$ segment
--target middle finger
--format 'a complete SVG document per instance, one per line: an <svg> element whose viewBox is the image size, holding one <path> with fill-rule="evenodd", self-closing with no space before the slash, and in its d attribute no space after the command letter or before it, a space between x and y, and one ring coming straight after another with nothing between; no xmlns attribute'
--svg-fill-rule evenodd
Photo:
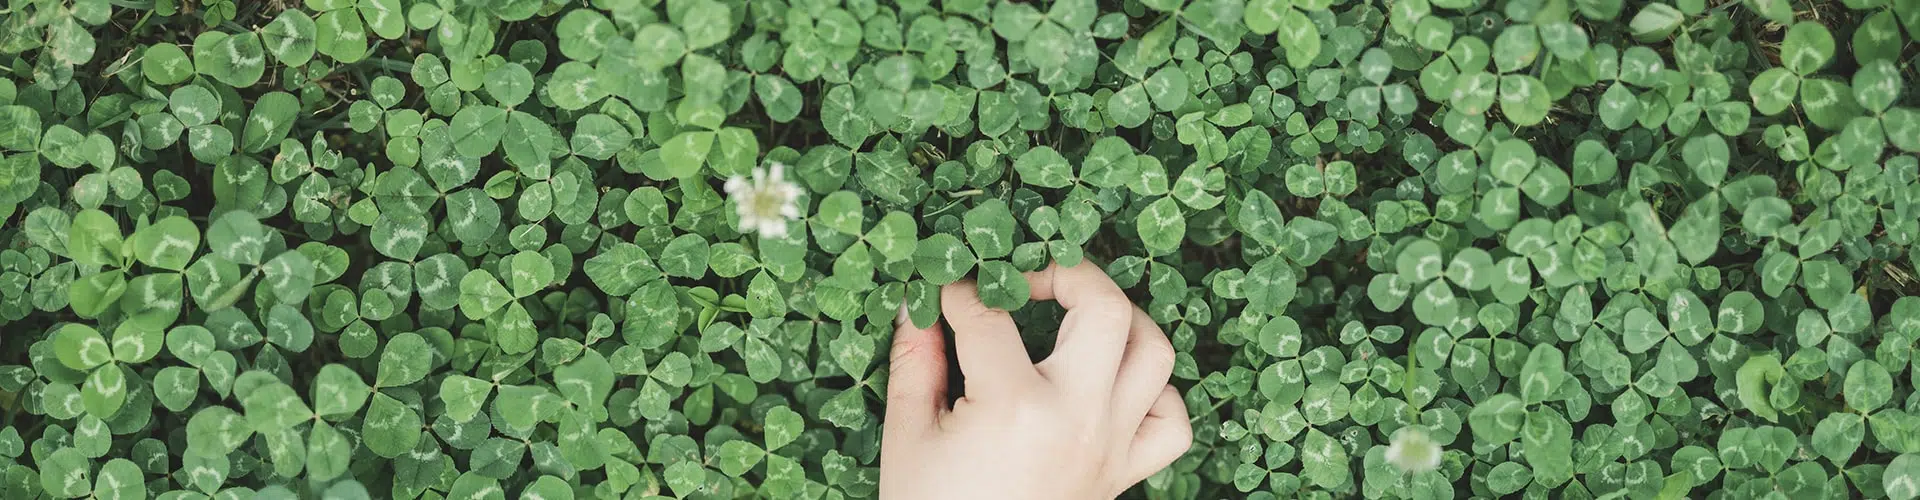
<svg viewBox="0 0 1920 500"><path fill-rule="evenodd" d="M1149 409L1160 396L1168 382L1176 361L1176 353L1168 338L1148 314L1133 306L1131 326L1125 352L1114 379L1110 404L1117 425L1116 430L1129 439L1145 417Z"/></svg>

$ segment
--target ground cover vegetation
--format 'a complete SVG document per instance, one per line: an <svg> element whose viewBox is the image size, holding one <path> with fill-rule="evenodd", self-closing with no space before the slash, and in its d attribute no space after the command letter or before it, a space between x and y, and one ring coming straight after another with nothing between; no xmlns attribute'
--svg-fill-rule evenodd
<svg viewBox="0 0 1920 500"><path fill-rule="evenodd" d="M951 0L9 0L0 9L0 438L0 498L872 498L892 320L903 303L917 325L937 321L939 285L973 278L985 303L1014 312L1037 347L1061 310L1031 300L1021 271L1095 261L1170 333L1196 437L1189 455L1129 493L1144 498L1914 498L1920 494L1919 291L1920 112L1914 94L1920 0Z"/></svg>

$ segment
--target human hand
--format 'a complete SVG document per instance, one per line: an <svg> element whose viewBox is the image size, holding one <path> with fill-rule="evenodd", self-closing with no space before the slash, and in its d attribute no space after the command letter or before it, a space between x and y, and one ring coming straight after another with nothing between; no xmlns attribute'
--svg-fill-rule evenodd
<svg viewBox="0 0 1920 500"><path fill-rule="evenodd" d="M957 282L941 289L942 313L954 332L958 360L967 393L948 407L946 400L948 361L940 325L919 329L902 317L894 338L881 456L880 498L884 500L961 499L1109 499L1172 463L1189 449L1192 433L1185 404L1176 388L1167 384L1176 354L1166 336L1146 313L1135 306L1099 267L1086 262L1071 268L1055 266L1027 275L1033 300L1057 300L1066 310L1052 355L1037 364L1030 361L1018 329L1008 313L983 306L972 282Z"/></svg>

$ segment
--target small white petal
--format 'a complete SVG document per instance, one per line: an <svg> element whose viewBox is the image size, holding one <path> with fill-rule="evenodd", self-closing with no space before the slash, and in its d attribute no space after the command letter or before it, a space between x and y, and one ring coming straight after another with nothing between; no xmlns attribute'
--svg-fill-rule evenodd
<svg viewBox="0 0 1920 500"><path fill-rule="evenodd" d="M784 179L785 164L774 162L765 168L754 167L748 177L734 177L727 182L728 193L735 206L741 232L759 234L765 237L780 237L786 235L787 221L802 217L797 202L801 192L798 186Z"/></svg>
<svg viewBox="0 0 1920 500"><path fill-rule="evenodd" d="M1424 431L1413 427L1407 427L1395 433L1384 455L1389 463L1407 473L1417 473L1435 470L1439 467L1443 453L1439 445L1431 440Z"/></svg>

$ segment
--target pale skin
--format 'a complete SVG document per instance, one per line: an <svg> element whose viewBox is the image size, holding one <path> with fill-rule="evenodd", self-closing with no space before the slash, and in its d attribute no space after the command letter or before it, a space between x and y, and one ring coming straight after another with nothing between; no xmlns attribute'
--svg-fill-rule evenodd
<svg viewBox="0 0 1920 500"><path fill-rule="evenodd" d="M1096 266L1084 262L1074 267L1053 267L1026 275L1034 301L1056 301L1066 310L1053 353L1037 364L1029 358L1018 328L1008 313L983 306L973 283L964 281L942 287L942 313L952 331L966 394L948 406L946 394L948 367L944 334L938 324L924 329L900 320L892 349L881 457L880 499L1110 499L1171 464L1189 449L1192 437L1187 410L1178 390L1168 383L1176 354L1163 331Z"/></svg>

